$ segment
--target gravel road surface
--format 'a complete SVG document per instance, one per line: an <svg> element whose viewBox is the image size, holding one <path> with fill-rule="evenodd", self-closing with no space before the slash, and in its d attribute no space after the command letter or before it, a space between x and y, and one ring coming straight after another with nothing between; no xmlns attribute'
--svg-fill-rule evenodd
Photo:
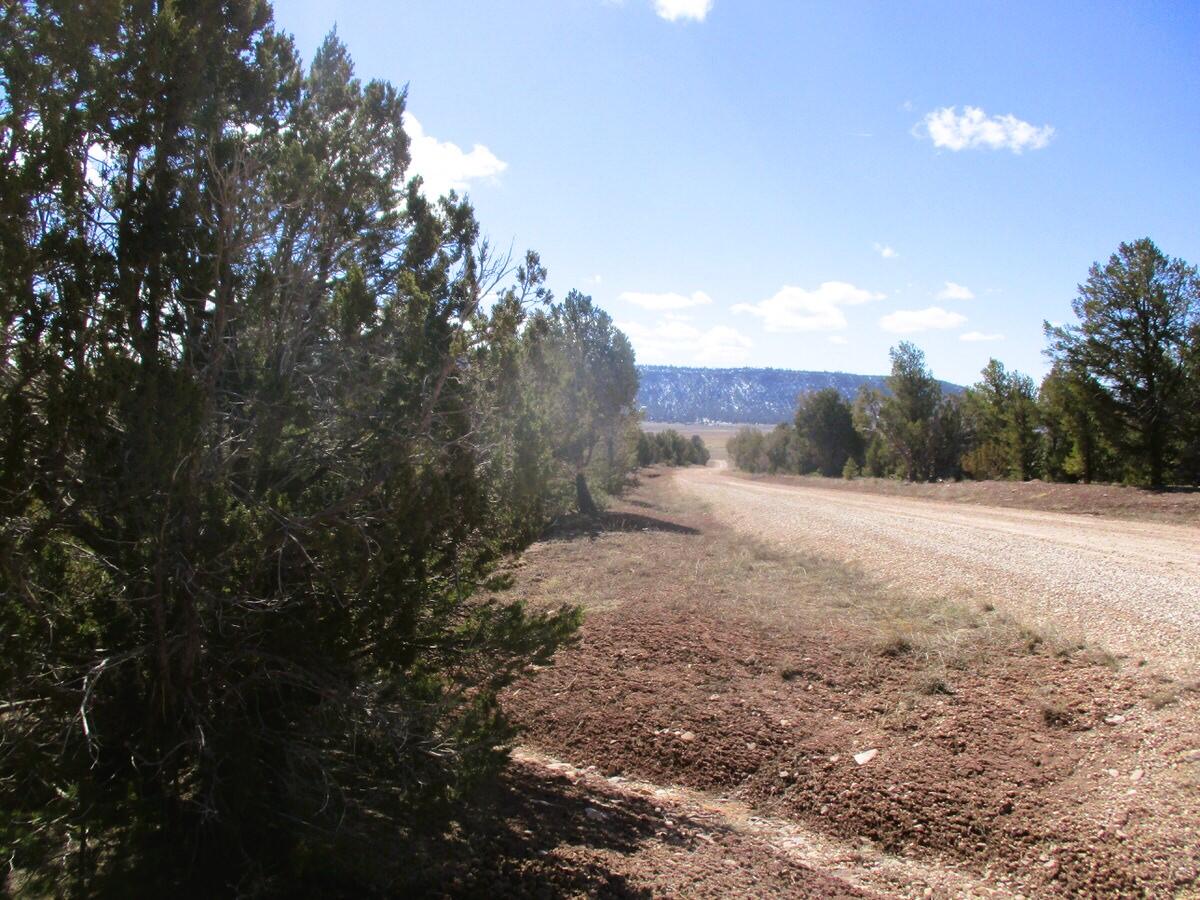
<svg viewBox="0 0 1200 900"><path fill-rule="evenodd" d="M732 526L762 538L862 565L888 583L906 590L989 601L1025 622L1055 625L1064 635L1081 637L1110 651L1146 658L1185 675L1200 673L1200 528L1125 521L1067 514L976 506L756 482L730 474L721 467L680 469L676 476L681 487L709 504L716 516Z"/></svg>

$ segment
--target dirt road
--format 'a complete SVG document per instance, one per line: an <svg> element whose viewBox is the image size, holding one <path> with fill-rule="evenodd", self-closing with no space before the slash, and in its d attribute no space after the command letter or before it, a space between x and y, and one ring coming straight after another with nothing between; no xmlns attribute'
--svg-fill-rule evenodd
<svg viewBox="0 0 1200 900"><path fill-rule="evenodd" d="M710 504L716 515L736 528L768 540L853 562L902 590L990 602L1031 624L1054 626L1061 633L1136 658L1145 657L1182 674L1200 672L1200 528L991 507L966 507L948 503L755 482L719 467L682 469L677 473L678 485Z"/></svg>

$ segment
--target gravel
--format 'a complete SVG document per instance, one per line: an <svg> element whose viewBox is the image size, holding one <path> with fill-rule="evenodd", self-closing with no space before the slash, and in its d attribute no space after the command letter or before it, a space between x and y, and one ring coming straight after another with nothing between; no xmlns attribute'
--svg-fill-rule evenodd
<svg viewBox="0 0 1200 900"><path fill-rule="evenodd" d="M748 481L716 468L679 469L678 484L709 504L720 520L757 537L860 565L892 586L920 593L989 602L1030 624L1055 626L1065 637L1080 637L1112 652L1151 659L1164 667L1194 676L1200 666L1200 527L1103 519L1060 513L962 505L801 486L796 487Z"/></svg>

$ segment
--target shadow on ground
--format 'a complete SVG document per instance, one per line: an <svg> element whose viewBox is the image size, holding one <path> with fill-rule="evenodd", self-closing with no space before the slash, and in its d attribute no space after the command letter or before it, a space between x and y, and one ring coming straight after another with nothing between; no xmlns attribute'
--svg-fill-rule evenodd
<svg viewBox="0 0 1200 900"><path fill-rule="evenodd" d="M451 835L426 847L426 860L419 877L406 887L405 896L438 897L544 897L577 896L627 898L649 898L652 892L631 885L626 875L615 872L612 863L634 856L645 843L655 841L689 850L696 840L675 828L665 829L662 813L656 813L652 803L633 797L589 796L566 778L546 779L544 774L514 763L499 784L487 797L481 797ZM697 824L682 821L675 826Z"/></svg>
<svg viewBox="0 0 1200 900"><path fill-rule="evenodd" d="M662 532L687 535L701 535L698 529L678 523L637 513L605 511L594 517L588 517L577 514L563 517L555 521L542 536L545 540L575 540L581 538L594 539L604 532Z"/></svg>

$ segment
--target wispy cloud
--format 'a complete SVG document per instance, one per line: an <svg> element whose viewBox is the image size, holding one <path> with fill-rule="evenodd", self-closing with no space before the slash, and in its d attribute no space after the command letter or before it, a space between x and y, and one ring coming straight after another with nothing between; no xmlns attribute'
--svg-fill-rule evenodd
<svg viewBox="0 0 1200 900"><path fill-rule="evenodd" d="M883 330L898 334L908 334L932 330L941 330L954 328L967 323L967 318L959 313L951 312L937 306L919 310L899 310L881 318L878 323Z"/></svg>
<svg viewBox="0 0 1200 900"><path fill-rule="evenodd" d="M703 21L711 10L713 6L714 0L654 0L654 7L657 14L662 18L668 21L690 20Z"/></svg>
<svg viewBox="0 0 1200 900"><path fill-rule="evenodd" d="M500 159L486 146L476 143L469 153L453 143L440 141L426 133L418 119L407 111L404 115L404 127L410 139L411 165L409 175L422 175L424 195L431 197L440 196L452 190L464 193L472 182L495 177L507 169L508 164Z"/></svg>
<svg viewBox="0 0 1200 900"><path fill-rule="evenodd" d="M688 295L676 293L655 293L625 292L620 295L620 299L646 309L658 311L683 309L698 306L712 304L712 298L704 292L698 291Z"/></svg>
<svg viewBox="0 0 1200 900"><path fill-rule="evenodd" d="M836 345L843 346L849 344L848 339L841 335L832 335L827 338L829 343Z"/></svg>
<svg viewBox="0 0 1200 900"><path fill-rule="evenodd" d="M988 342L1001 341L1005 339L1004 335L1000 333L985 333L977 331L972 331L961 334L959 340L966 342Z"/></svg>
<svg viewBox="0 0 1200 900"><path fill-rule="evenodd" d="M899 257L899 252L889 245L877 242L872 245L874 249L883 259L893 259Z"/></svg>
<svg viewBox="0 0 1200 900"><path fill-rule="evenodd" d="M732 312L749 314L762 319L766 330L772 332L836 331L847 327L847 321L842 308L884 298L885 294L872 292L845 282L829 281L812 291L793 286L785 286L773 296L754 304L736 304Z"/></svg>
<svg viewBox="0 0 1200 900"><path fill-rule="evenodd" d="M639 362L671 364L691 363L702 365L735 365L746 362L753 341L732 327L720 325L705 329L701 329L684 321L669 318L650 326L635 322L618 322L617 326L628 336L635 349Z"/></svg>
<svg viewBox="0 0 1200 900"><path fill-rule="evenodd" d="M943 301L950 300L970 300L976 298L972 290L965 286L951 281L946 281L942 290L937 293L936 298Z"/></svg>
<svg viewBox="0 0 1200 900"><path fill-rule="evenodd" d="M1044 148L1056 132L1051 125L1037 126L1009 114L988 116L982 108L966 106L962 114L958 114L955 106L938 109L927 114L914 133L928 137L936 147L957 151L973 148L1006 149L1018 154L1026 150Z"/></svg>

